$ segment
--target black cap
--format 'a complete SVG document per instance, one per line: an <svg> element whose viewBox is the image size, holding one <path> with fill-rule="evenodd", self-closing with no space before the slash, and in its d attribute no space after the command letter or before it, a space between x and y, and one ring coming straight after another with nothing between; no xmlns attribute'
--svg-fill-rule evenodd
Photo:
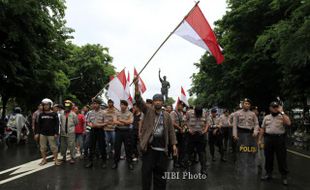
<svg viewBox="0 0 310 190"><path fill-rule="evenodd" d="M212 108L211 111L211 113L217 113L217 109L216 108Z"/></svg>
<svg viewBox="0 0 310 190"><path fill-rule="evenodd" d="M279 103L275 101L274 101L270 103L270 107L279 107Z"/></svg>
<svg viewBox="0 0 310 190"><path fill-rule="evenodd" d="M128 106L128 102L126 100L122 100L121 99L120 104L122 104L126 106Z"/></svg>
<svg viewBox="0 0 310 190"><path fill-rule="evenodd" d="M92 103L96 103L101 105L102 101L100 98L94 98L92 101Z"/></svg>
<svg viewBox="0 0 310 190"><path fill-rule="evenodd" d="M159 100L162 101L164 100L162 95L160 94L155 94L153 97L153 101Z"/></svg>

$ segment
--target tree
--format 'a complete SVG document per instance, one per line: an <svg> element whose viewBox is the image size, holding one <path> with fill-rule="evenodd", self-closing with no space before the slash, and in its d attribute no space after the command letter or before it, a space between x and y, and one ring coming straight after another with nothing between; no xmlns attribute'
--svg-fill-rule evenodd
<svg viewBox="0 0 310 190"><path fill-rule="evenodd" d="M2 117L4 117L6 104L10 97L16 97L19 102L26 105L34 104L35 99L44 97L55 93L54 91L60 83L51 79L62 76L65 82L65 77L60 71L62 59L65 53L66 45L66 40L70 38L69 34L73 31L66 27L64 17L65 6L63 1L55 1L43 0L41 1L31 0L25 1L0 1L0 58L1 62L0 67L0 93L2 98L4 111Z"/></svg>
<svg viewBox="0 0 310 190"><path fill-rule="evenodd" d="M78 80L72 80L70 85L69 90L71 94L76 96L82 104L87 104L109 81L109 77L115 74L115 68L111 64L112 58L109 54L108 48L105 48L98 44L92 45L87 43L87 45L80 47L72 45L72 54L71 59L67 60L68 64L71 68L68 74L71 78L78 76L83 76Z"/></svg>
<svg viewBox="0 0 310 190"><path fill-rule="evenodd" d="M199 69L198 73L193 75L193 84L192 93L198 94L196 102L204 106L212 106L216 105L231 108L238 104L240 99L247 97L253 100L254 104L266 109L270 101L274 100L277 96L284 97L287 102L305 102L305 98L309 92L309 77L306 77L309 66L309 33L310 29L309 24L310 3L309 1L249 0L245 1L228 0L229 9L222 19L216 22L216 26L215 31L221 45L224 49L225 62L221 65L216 65L214 59L209 54L205 54L196 65Z"/></svg>

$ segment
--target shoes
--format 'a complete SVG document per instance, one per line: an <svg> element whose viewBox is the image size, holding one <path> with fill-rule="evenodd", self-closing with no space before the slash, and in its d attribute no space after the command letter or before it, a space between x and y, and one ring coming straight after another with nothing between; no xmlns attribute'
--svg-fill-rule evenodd
<svg viewBox="0 0 310 190"><path fill-rule="evenodd" d="M87 168L92 168L93 166L93 162L89 162L84 166Z"/></svg>
<svg viewBox="0 0 310 190"><path fill-rule="evenodd" d="M271 180L272 178L271 174L267 174L267 175L261 177L261 180L265 181L266 180Z"/></svg>
<svg viewBox="0 0 310 190"><path fill-rule="evenodd" d="M135 157L135 159L134 157L132 161L137 162L138 160L139 159Z"/></svg>
<svg viewBox="0 0 310 190"><path fill-rule="evenodd" d="M117 169L118 165L119 164L115 163L112 165L112 169Z"/></svg>

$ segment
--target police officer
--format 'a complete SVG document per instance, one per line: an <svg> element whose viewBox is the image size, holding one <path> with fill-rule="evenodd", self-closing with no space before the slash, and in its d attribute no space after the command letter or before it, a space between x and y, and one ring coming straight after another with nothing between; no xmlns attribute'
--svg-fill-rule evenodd
<svg viewBox="0 0 310 190"><path fill-rule="evenodd" d="M261 178L263 180L267 180L272 179L272 175L274 155L275 154L277 158L279 171L282 176L282 181L283 185L288 185L287 179L287 175L288 171L287 166L286 152L285 133L285 126L290 126L291 122L288 116L283 112L283 108L279 104L278 102L272 102L269 107L270 111L269 115L265 116L262 125L263 132L261 133L259 143L261 143L261 138L264 133L264 137L265 159L266 157L265 165L266 175Z"/></svg>
<svg viewBox="0 0 310 190"><path fill-rule="evenodd" d="M114 120L115 125L116 123L115 134L115 145L114 149L115 149L114 159L114 163L112 166L113 169L116 169L120 160L121 149L123 142L124 144L126 155L126 159L128 164L128 168L133 171L132 156L132 147L130 126L132 125L133 121L133 115L128 109L128 102L125 100L121 100L120 103L121 107L121 111L117 113L117 115L115 119Z"/></svg>
<svg viewBox="0 0 310 190"><path fill-rule="evenodd" d="M222 134L220 122L219 118L217 115L217 109L213 108L211 111L211 115L209 116L208 121L209 134L208 136L209 140L209 144L210 152L212 157L212 161L215 161L215 155L214 157L215 149L215 145L218 146L220 155L221 155L221 161L226 162L226 160L224 157L223 143L222 139Z"/></svg>
<svg viewBox="0 0 310 190"><path fill-rule="evenodd" d="M242 102L242 109L238 111L234 114L233 123L233 138L237 143L237 155L238 157L236 165L239 172L252 173L256 173L256 162L257 144L255 139L258 135L259 131L259 127L258 120L254 112L250 111L251 101L246 97Z"/></svg>
<svg viewBox="0 0 310 190"><path fill-rule="evenodd" d="M170 114L175 131L177 139L178 145L177 143L178 152L178 156L175 156L174 159L174 167L177 168L181 166L184 166L185 150L186 138L185 133L183 111L184 106L182 101L179 101L177 105L177 109L176 110L171 112Z"/></svg>
<svg viewBox="0 0 310 190"><path fill-rule="evenodd" d="M227 151L228 146L228 142L229 142L229 145L230 144L229 140L230 142L229 134L229 130L231 127L229 120L229 111L226 109L224 109L223 113L220 117L220 119L219 117L221 127L223 134L224 150L225 151Z"/></svg>
<svg viewBox="0 0 310 190"><path fill-rule="evenodd" d="M207 119L203 115L203 111L202 107L198 106L196 106L194 110L195 111L191 111L187 112L186 116L187 126L189 129L188 147L187 156L186 154L187 159L186 159L188 162L188 157L192 155L192 153L193 155L195 148L199 156L199 160L201 165L201 173L207 175L206 156L206 134L208 130Z"/></svg>
<svg viewBox="0 0 310 190"><path fill-rule="evenodd" d="M104 127L108 124L104 122L104 112L100 107L100 106L102 102L99 98L95 98L92 102L92 111L90 111L87 118L86 125L90 127L91 128L90 133L90 145L89 150L90 148L89 158L89 162L84 166L87 168L91 168L93 165L93 159L95 152L97 146L96 145L98 142L102 159L102 163L101 167L104 169L107 167L106 162L107 155L106 152L106 147L105 136Z"/></svg>

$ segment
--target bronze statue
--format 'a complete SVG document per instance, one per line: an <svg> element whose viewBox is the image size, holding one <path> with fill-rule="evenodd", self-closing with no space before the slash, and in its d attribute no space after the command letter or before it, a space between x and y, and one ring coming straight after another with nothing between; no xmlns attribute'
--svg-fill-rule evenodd
<svg viewBox="0 0 310 190"><path fill-rule="evenodd" d="M159 68L159 79L161 83L162 87L161 88L161 92L164 98L164 101L167 101L168 97L168 90L170 87L170 83L165 79L167 79L165 75L163 78L163 80L160 75L161 71Z"/></svg>

